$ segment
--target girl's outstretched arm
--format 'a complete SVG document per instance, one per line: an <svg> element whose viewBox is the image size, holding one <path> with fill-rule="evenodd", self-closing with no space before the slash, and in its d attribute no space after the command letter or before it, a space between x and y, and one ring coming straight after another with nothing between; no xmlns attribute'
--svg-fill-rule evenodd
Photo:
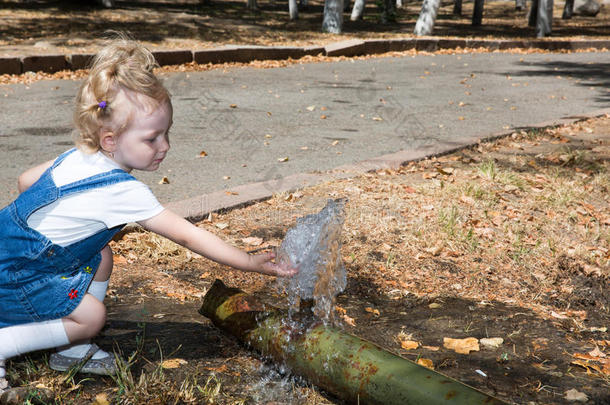
<svg viewBox="0 0 610 405"><path fill-rule="evenodd" d="M143 228L163 236L211 260L245 271L252 271L282 277L295 275L298 270L276 264L271 261L275 257L274 253L266 253L251 255L225 242L213 234L203 229L199 228L170 210L166 209L159 214L139 223Z"/></svg>
<svg viewBox="0 0 610 405"><path fill-rule="evenodd" d="M37 181L47 168L48 169L53 164L54 160L51 160L31 168L27 170L20 175L18 179L18 190L20 194L29 188L29 187Z"/></svg>

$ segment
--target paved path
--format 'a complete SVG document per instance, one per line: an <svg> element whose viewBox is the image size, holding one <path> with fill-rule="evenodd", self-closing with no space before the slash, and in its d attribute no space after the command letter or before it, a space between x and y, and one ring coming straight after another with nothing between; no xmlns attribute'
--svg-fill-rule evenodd
<svg viewBox="0 0 610 405"><path fill-rule="evenodd" d="M296 65L275 69L238 69L169 74L164 78L173 95L175 117L171 136L172 150L160 169L153 173L135 173L139 178L148 183L162 202L171 202L251 182L274 179L296 173L327 169L398 151L429 147L439 142L457 142L461 139L486 136L503 130L581 114L608 107L610 99L610 53L594 53L521 55L500 53L404 57ZM0 202L3 206L16 196L15 183L18 173L35 164L52 158L71 146L70 125L72 102L78 83L70 81L42 81L28 85L0 86L0 159L2 170L0 181ZM171 184L157 184L165 175ZM207 152L208 157L198 157L201 151Z"/></svg>

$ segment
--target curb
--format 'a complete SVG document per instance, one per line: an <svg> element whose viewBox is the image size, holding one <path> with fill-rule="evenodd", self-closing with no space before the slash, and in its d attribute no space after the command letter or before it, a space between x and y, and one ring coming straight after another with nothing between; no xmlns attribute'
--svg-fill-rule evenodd
<svg viewBox="0 0 610 405"><path fill-rule="evenodd" d="M273 47L257 46L239 46L229 45L217 48L200 50L156 50L152 52L161 66L176 65L193 62L203 64L236 63L246 63L257 60L270 60L299 59L307 55L338 56L350 57L354 56L378 54L389 52L412 50L431 52L444 49L471 48L485 48L491 51L517 48L522 49L536 49L552 51L589 49L602 50L610 50L610 40L486 40L464 39L414 38L385 39L363 40L353 39L322 46L296 47L282 46ZM75 70L85 68L94 54L51 54L16 57L0 57L0 74L20 74L31 71L52 73L62 70Z"/></svg>
<svg viewBox="0 0 610 405"><path fill-rule="evenodd" d="M446 155L472 146L482 141L489 141L509 136L513 133L515 129L491 134L481 134L462 140L458 143L447 141L428 148L414 151L405 150L350 164L340 166L323 173L300 173L277 179L261 182L252 183L234 187L229 190L222 190L167 204L165 206L181 216L192 222L202 220L212 212L235 209L271 198L275 193L290 192L329 181L356 177L365 173L381 169L397 169L410 161L415 161L434 156ZM573 123L583 120L603 116L610 113L610 107L584 114L539 123L528 126L530 128L544 128ZM138 228L127 227L122 234Z"/></svg>

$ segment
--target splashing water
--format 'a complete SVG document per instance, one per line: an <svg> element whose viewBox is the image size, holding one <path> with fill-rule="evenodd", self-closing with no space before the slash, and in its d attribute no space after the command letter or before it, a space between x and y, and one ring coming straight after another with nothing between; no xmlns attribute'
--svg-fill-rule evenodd
<svg viewBox="0 0 610 405"><path fill-rule="evenodd" d="M327 323L332 320L332 310L335 297L345 288L347 280L345 268L343 264L340 252L341 246L341 231L344 220L344 209L347 199L328 200L326 206L318 213L299 218L295 226L289 229L278 251L278 258L280 262L288 263L299 268L298 274L291 278L282 281L287 292L290 304L290 314L294 313L299 305L305 300L313 300L315 304L312 309L314 314Z"/></svg>

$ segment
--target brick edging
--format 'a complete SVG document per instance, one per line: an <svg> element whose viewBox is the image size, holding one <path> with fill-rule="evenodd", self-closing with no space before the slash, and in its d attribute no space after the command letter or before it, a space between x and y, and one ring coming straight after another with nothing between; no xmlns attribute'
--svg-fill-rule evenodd
<svg viewBox="0 0 610 405"><path fill-rule="evenodd" d="M194 50L155 50L153 53L160 65L177 65L192 62L213 64L239 62L245 63L256 60L269 60L298 59L308 55L339 56L349 57L415 49L421 51L435 51L443 49L472 48L485 48L490 50L525 49L538 49L554 51L560 50L603 49L610 49L610 40L492 40L425 38L407 38L403 39L381 39L363 40L353 39L329 44L325 46L296 47L284 46L269 47L261 46L236 46L230 45L212 49ZM49 55L34 55L18 57L0 57L0 74L19 74L30 71L38 71L51 73L66 69L73 70L85 68L94 54L51 54Z"/></svg>

